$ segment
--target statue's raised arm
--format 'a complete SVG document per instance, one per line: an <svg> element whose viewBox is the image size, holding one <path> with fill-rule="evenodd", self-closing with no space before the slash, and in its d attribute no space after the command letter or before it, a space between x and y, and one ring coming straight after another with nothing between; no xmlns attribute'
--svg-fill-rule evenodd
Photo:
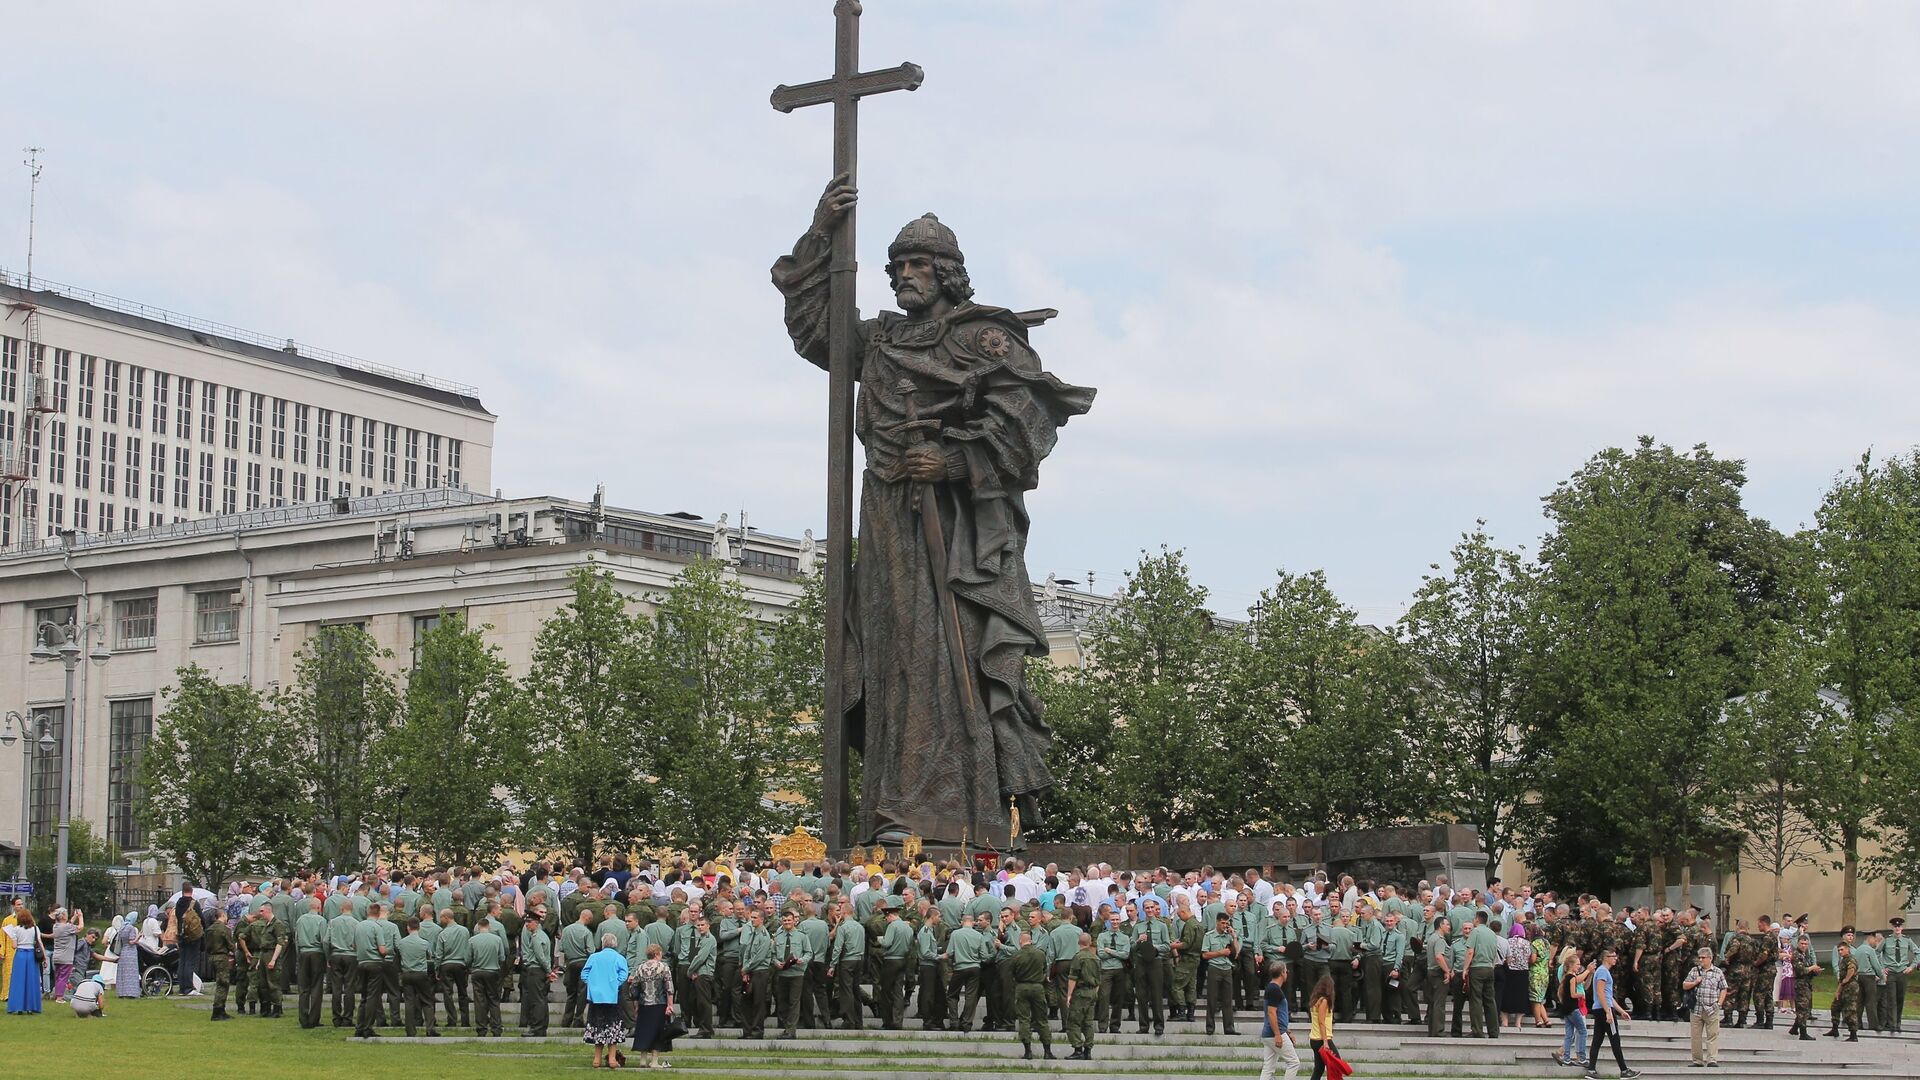
<svg viewBox="0 0 1920 1080"><path fill-rule="evenodd" d="M795 244L792 254L778 258L771 271L774 284L785 297L785 321L796 352L824 370L829 366L829 265L832 253L832 234L839 223L857 203L857 191L843 174L830 180L818 202L811 225Z"/></svg>

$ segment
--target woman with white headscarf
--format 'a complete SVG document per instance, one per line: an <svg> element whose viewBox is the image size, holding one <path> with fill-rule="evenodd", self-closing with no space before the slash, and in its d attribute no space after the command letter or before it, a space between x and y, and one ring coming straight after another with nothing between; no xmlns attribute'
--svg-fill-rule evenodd
<svg viewBox="0 0 1920 1080"><path fill-rule="evenodd" d="M148 907L146 915L140 926L140 944L152 952L159 953L165 949L162 943L163 927L160 919L161 909L159 905L153 904Z"/></svg>
<svg viewBox="0 0 1920 1080"><path fill-rule="evenodd" d="M115 994L122 998L137 998L141 996L141 959L139 949L141 934L138 911L129 911L110 941L118 950L118 960L115 979Z"/></svg>

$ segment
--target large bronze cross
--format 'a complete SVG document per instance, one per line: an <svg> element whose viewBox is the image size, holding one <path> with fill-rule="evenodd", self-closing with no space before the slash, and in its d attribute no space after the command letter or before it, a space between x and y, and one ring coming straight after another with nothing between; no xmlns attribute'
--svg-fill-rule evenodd
<svg viewBox="0 0 1920 1080"><path fill-rule="evenodd" d="M855 211L850 208L840 219L832 238L829 286L829 418L824 715L820 718L824 756L822 778L822 838L833 851L843 851L851 842L844 682L852 542L852 475L856 305L855 300ZM874 72L858 71L859 0L837 0L834 76L797 86L780 85L771 94L772 107L786 114L799 107L832 103L834 118L833 173L857 186L857 108L860 97L896 90L917 90L924 78L923 70L913 63Z"/></svg>

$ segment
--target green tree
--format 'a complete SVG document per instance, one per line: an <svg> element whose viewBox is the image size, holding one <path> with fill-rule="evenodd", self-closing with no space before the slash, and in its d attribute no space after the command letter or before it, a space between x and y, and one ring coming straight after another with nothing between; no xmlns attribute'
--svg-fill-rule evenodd
<svg viewBox="0 0 1920 1080"><path fill-rule="evenodd" d="M1544 500L1552 530L1541 546L1537 625L1542 645L1538 737L1551 758L1540 785L1559 810L1553 821L1604 819L1619 852L1557 853L1555 845L1592 842L1575 828L1530 829L1520 843L1530 865L1617 865L1619 853L1646 862L1656 889L1664 888L1668 860L1680 860L1682 889L1690 886L1689 857L1716 852L1727 833L1713 824L1732 804L1732 752L1719 728L1725 701L1751 687L1754 644L1779 616L1784 539L1764 521L1750 517L1741 503L1744 463L1715 458L1703 445L1681 454L1644 436L1632 452L1612 447L1596 455ZM1604 889L1612 881L1562 882L1557 884Z"/></svg>
<svg viewBox="0 0 1920 1080"><path fill-rule="evenodd" d="M655 793L654 837L660 843L690 851L717 852L741 841L756 842L770 836L778 817L766 801L787 766L799 720L790 709L774 706L768 636L773 632L755 619L743 585L725 576L723 563L702 559L688 566L657 606L652 629L646 695L655 735L655 763L659 783Z"/></svg>
<svg viewBox="0 0 1920 1080"><path fill-rule="evenodd" d="M483 627L470 627L459 612L442 612L438 624L424 633L418 644L418 659L408 676L400 720L381 737L375 757L383 763L384 786L378 799L392 847L404 846L438 864L469 865L497 859L507 844L512 819L506 802L495 793L506 777L522 772L526 756L521 726L525 718L518 686L496 648L484 642Z"/></svg>
<svg viewBox="0 0 1920 1080"><path fill-rule="evenodd" d="M147 828L151 847L169 857L195 884L213 890L242 873L283 872L296 864L305 852L301 829L311 816L294 763L303 753L285 717L266 707L257 691L245 685L222 684L195 664L179 669L140 766L138 815Z"/></svg>
<svg viewBox="0 0 1920 1080"><path fill-rule="evenodd" d="M1237 819L1218 823L1223 832L1252 830L1291 833L1387 826L1430 814L1437 800L1439 772L1435 743L1421 717L1420 677L1406 650L1395 640L1358 622L1352 610L1340 603L1320 571L1297 575L1282 572L1251 609L1249 633L1229 676L1235 708L1228 752L1245 797L1220 799L1242 808ZM1274 768L1274 762L1298 762L1298 768Z"/></svg>
<svg viewBox="0 0 1920 1080"><path fill-rule="evenodd" d="M1811 768L1809 818L1842 859L1842 922L1852 923L1857 917L1861 841L1878 838L1880 810L1912 799L1912 787L1895 795L1877 778L1897 769L1904 749L1893 746L1895 717L1913 714L1920 687L1920 452L1876 466L1868 453L1825 494L1811 537L1817 581L1815 619L1822 682L1845 699L1814 726L1806 764Z"/></svg>
<svg viewBox="0 0 1920 1080"><path fill-rule="evenodd" d="M525 733L531 756L529 767L505 779L524 808L521 841L535 847L564 849L575 859L590 865L598 851L626 851L648 835L654 788L654 734L649 716L640 708L641 666L650 644L647 624L628 615L628 600L615 589L610 571L590 566L572 572L573 600L543 623L523 688L529 720Z"/></svg>
<svg viewBox="0 0 1920 1080"><path fill-rule="evenodd" d="M1816 656L1798 627L1782 627L1761 655L1754 691L1728 702L1726 738L1741 750L1735 762L1738 775L1734 820L1746 833L1741 852L1748 864L1773 878L1771 910L1783 910L1782 880L1786 872L1797 865L1824 866L1820 832L1806 816L1815 795L1807 755L1814 742L1816 727L1831 721L1832 701L1820 692Z"/></svg>
<svg viewBox="0 0 1920 1080"><path fill-rule="evenodd" d="M119 849L95 832L90 821L76 817L71 820L69 827L67 891L67 907L84 913L90 924L103 924L111 920L114 880L107 868L119 865L121 858ZM29 854L29 881L33 884L36 916L44 917L55 905L55 877L57 837L50 834L31 842Z"/></svg>
<svg viewBox="0 0 1920 1080"><path fill-rule="evenodd" d="M779 823L783 832L801 823L819 830L822 801L821 768L824 755L820 719L824 706L824 574L806 576L800 596L772 627L768 637L768 709L792 721L775 727L769 735L785 735L786 745L777 751L774 784L798 796L797 818Z"/></svg>
<svg viewBox="0 0 1920 1080"><path fill-rule="evenodd" d="M1030 833L1037 840L1095 835L1108 828L1115 830L1099 839L1170 841L1207 835L1222 814L1236 813L1216 796L1223 772L1228 703L1226 688L1235 638L1219 630L1206 604L1207 590L1193 582L1181 551L1145 552L1112 606L1091 629L1091 659L1086 668L1037 683L1050 723L1087 733L1105 722L1111 738L1080 745L1056 733L1051 756L1056 786L1041 803L1045 820Z"/></svg>
<svg viewBox="0 0 1920 1080"><path fill-rule="evenodd" d="M385 824L378 796L388 782L384 764L374 750L398 715L398 698L392 681L380 664L392 654L378 646L364 628L357 625L324 626L296 655L294 684L273 702L293 732L299 748L294 765L313 813L313 856L319 866L340 869L364 866L367 850L362 839L367 829Z"/></svg>
<svg viewBox="0 0 1920 1080"><path fill-rule="evenodd" d="M1450 568L1433 565L1398 628L1422 673L1436 737L1445 741L1450 786L1464 810L1463 819L1477 828L1491 866L1498 866L1514 835L1515 813L1534 783L1527 734L1531 721L1524 691L1534 573L1517 552L1494 546L1482 520L1452 548Z"/></svg>

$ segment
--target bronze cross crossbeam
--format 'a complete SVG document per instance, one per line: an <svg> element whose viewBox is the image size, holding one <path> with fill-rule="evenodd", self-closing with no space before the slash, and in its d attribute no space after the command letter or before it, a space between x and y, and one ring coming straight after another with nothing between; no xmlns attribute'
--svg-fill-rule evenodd
<svg viewBox="0 0 1920 1080"><path fill-rule="evenodd" d="M822 837L832 850L841 851L849 844L850 794L847 788L847 749L845 672L848 587L851 573L853 420L856 312L854 283L855 212L850 208L840 219L832 238L829 286L829 422L824 711L821 721L824 758L822 777ZM863 74L858 69L859 0L837 0L834 76L796 86L779 85L771 94L772 107L784 113L809 105L832 104L834 117L833 172L850 185L857 185L857 108L860 97L897 90L917 90L925 75L915 63Z"/></svg>

